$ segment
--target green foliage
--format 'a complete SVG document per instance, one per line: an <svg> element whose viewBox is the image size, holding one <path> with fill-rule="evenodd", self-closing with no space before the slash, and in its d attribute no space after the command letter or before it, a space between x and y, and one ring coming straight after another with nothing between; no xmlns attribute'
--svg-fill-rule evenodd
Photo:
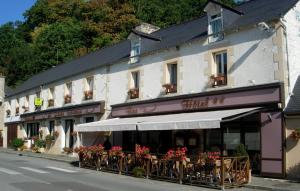
<svg viewBox="0 0 300 191"><path fill-rule="evenodd" d="M33 75L57 65L101 48L118 42L127 38L132 28L142 22L150 23L161 27L165 27L198 17L203 13L203 6L207 0L104 0L37 0L35 4L28 10L24 14L26 20L22 23L20 22L10 23L0 26L0 73L5 73L7 77L6 80L8 86L16 86ZM221 1L232 6L233 0L223 0Z"/></svg>
<svg viewBox="0 0 300 191"><path fill-rule="evenodd" d="M24 145L24 141L23 140L19 138L15 138L12 142L12 146L16 149L22 147Z"/></svg>
<svg viewBox="0 0 300 191"><path fill-rule="evenodd" d="M140 167L135 167L132 172L135 177L139 177L140 178L144 177L145 173L145 169L144 169Z"/></svg>
<svg viewBox="0 0 300 191"><path fill-rule="evenodd" d="M40 139L36 139L34 143L34 147L35 146L39 148L44 148L46 144L44 140Z"/></svg>
<svg viewBox="0 0 300 191"><path fill-rule="evenodd" d="M47 145L51 145L53 143L51 142L55 140L55 137L52 135L48 134L48 136L47 134L45 138L45 142Z"/></svg>
<svg viewBox="0 0 300 191"><path fill-rule="evenodd" d="M248 154L245 146L243 145L245 144L239 144L236 148L235 153L234 151L234 156L248 156Z"/></svg>

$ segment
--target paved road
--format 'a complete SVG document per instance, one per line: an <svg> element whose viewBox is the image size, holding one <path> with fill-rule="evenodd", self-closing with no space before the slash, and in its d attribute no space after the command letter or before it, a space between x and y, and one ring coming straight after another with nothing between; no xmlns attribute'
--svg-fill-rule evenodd
<svg viewBox="0 0 300 191"><path fill-rule="evenodd" d="M210 189L176 184L158 181L141 179L108 173L94 171L92 170L78 168L66 163L42 159L28 157L11 154L0 153L0 191L207 191L215 189ZM237 189L244 191L253 191L252 189Z"/></svg>

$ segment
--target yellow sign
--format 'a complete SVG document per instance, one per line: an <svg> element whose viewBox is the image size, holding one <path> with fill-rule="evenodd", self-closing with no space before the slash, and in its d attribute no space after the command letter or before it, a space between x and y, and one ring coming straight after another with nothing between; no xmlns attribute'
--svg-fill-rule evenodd
<svg viewBox="0 0 300 191"><path fill-rule="evenodd" d="M43 104L43 99L39 98L35 98L34 103L35 106L42 106Z"/></svg>

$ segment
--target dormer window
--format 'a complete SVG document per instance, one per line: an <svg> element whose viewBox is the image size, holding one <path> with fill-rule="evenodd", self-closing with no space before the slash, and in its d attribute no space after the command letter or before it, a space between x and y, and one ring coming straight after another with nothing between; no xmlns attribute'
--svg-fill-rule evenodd
<svg viewBox="0 0 300 191"><path fill-rule="evenodd" d="M137 63L139 60L139 56L141 52L141 45L140 38L137 38L139 39L132 40L131 44L131 48L130 63Z"/></svg>
<svg viewBox="0 0 300 191"><path fill-rule="evenodd" d="M222 34L223 26L222 16L221 11L220 13L209 16L209 42L215 42L221 40L222 40L223 36Z"/></svg>

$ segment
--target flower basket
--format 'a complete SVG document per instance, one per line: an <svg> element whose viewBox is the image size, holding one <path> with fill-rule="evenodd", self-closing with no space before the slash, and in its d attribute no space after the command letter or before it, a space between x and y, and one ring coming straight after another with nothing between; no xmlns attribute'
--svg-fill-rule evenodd
<svg viewBox="0 0 300 191"><path fill-rule="evenodd" d="M113 146L109 152L110 155L113 156L124 157L124 154L122 150L122 147L118 146Z"/></svg>
<svg viewBox="0 0 300 191"><path fill-rule="evenodd" d="M29 111L29 107L23 106L22 107L24 111L24 112L28 112Z"/></svg>
<svg viewBox="0 0 300 191"><path fill-rule="evenodd" d="M168 151L164 157L165 160L173 160L182 162L186 160L186 155L187 149L186 147L182 147L184 148L171 149Z"/></svg>
<svg viewBox="0 0 300 191"><path fill-rule="evenodd" d="M16 107L16 115L19 115L19 107Z"/></svg>
<svg viewBox="0 0 300 191"><path fill-rule="evenodd" d="M128 95L130 99L135 99L139 97L139 88L133 88L128 91Z"/></svg>
<svg viewBox="0 0 300 191"><path fill-rule="evenodd" d="M149 147L141 146L137 144L136 145L135 149L136 157L139 158L151 159L150 150L150 148Z"/></svg>
<svg viewBox="0 0 300 191"><path fill-rule="evenodd" d="M11 110L6 110L6 114L8 118L11 114Z"/></svg>
<svg viewBox="0 0 300 191"><path fill-rule="evenodd" d="M54 105L54 99L49 99L48 102L48 107L53 107Z"/></svg>
<svg viewBox="0 0 300 191"><path fill-rule="evenodd" d="M84 91L84 98L85 100L89 100L93 98L93 91L91 90L87 91Z"/></svg>
<svg viewBox="0 0 300 191"><path fill-rule="evenodd" d="M70 95L65 95L64 100L65 105L66 104L71 103L72 98L71 97Z"/></svg>
<svg viewBox="0 0 300 191"><path fill-rule="evenodd" d="M297 129L293 130L293 131L290 135L289 137L297 141L300 140L300 129Z"/></svg>
<svg viewBox="0 0 300 191"><path fill-rule="evenodd" d="M176 93L177 91L177 85L175 84L165 84L161 87L165 88L165 93L167 94L172 93Z"/></svg>

